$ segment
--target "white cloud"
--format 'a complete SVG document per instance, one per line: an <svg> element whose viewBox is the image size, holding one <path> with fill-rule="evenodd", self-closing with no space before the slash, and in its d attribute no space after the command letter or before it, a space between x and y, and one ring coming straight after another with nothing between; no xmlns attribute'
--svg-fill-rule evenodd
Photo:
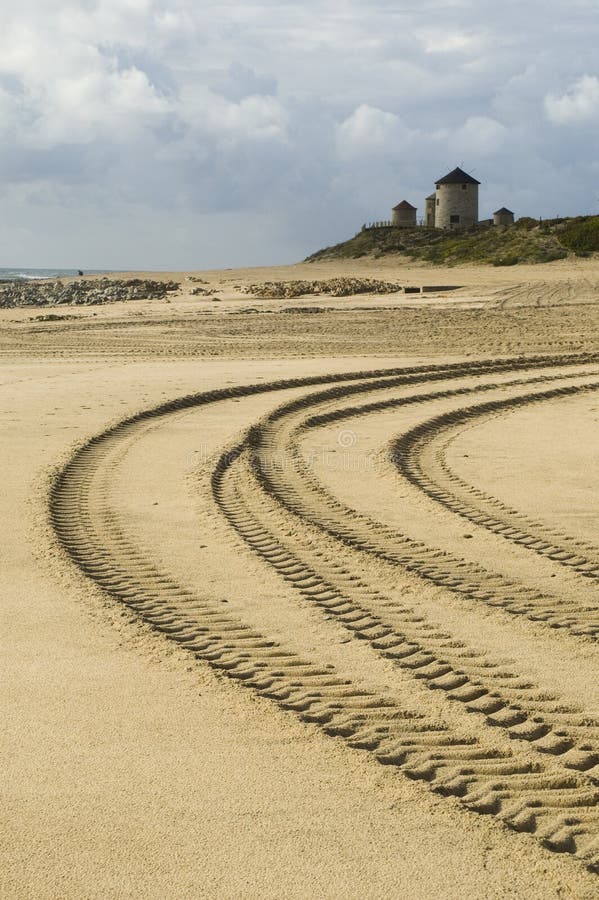
<svg viewBox="0 0 599 900"><path fill-rule="evenodd" d="M451 137L449 143L457 153L466 155L471 159L496 153L502 149L509 133L505 126L495 119L485 116L474 116L468 118L455 132Z"/></svg>
<svg viewBox="0 0 599 900"><path fill-rule="evenodd" d="M599 79L595 76L585 75L580 78L562 95L548 94L545 99L545 109L549 119L558 124L567 124L581 122L587 122L599 118Z"/></svg>
<svg viewBox="0 0 599 900"><path fill-rule="evenodd" d="M426 53L466 53L480 51L482 36L476 33L439 27L432 28L428 27L420 35Z"/></svg>
<svg viewBox="0 0 599 900"><path fill-rule="evenodd" d="M168 111L165 100L151 83L146 73L134 66L120 67L115 55L105 51L99 43L90 39L89 24L78 32L68 31L63 35L53 22L43 16L39 27L16 16L0 39L0 70L19 81L18 99L20 119L11 140L20 139L25 145L46 146L92 141L102 138L118 143L145 128L147 124ZM4 121L0 123L4 141L8 136Z"/></svg>
<svg viewBox="0 0 599 900"><path fill-rule="evenodd" d="M392 148L397 146L397 142L405 135L405 130L398 116L394 114L362 103L352 114L339 124L336 130L336 139L339 152L342 156L361 155L381 151L388 151Z"/></svg>
<svg viewBox="0 0 599 900"><path fill-rule="evenodd" d="M182 89L180 97L174 107L181 123L188 125L195 134L205 134L227 141L241 142L255 140L285 140L288 116L286 111L279 101L272 96L253 94L235 102L202 87L195 86Z"/></svg>

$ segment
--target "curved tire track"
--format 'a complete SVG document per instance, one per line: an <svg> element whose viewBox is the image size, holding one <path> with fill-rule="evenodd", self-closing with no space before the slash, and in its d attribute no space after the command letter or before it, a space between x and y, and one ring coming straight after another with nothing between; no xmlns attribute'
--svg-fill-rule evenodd
<svg viewBox="0 0 599 900"><path fill-rule="evenodd" d="M182 587L172 573L158 570L143 554L111 506L109 488L114 469L132 441L143 439L145 429L166 425L177 413L222 400L302 386L333 384L326 401L390 385L394 378L405 384L425 380L555 364L557 360L538 361L511 361L358 373L326 378L300 379L192 395L133 416L86 443L72 457L53 484L50 501L51 518L60 542L76 564L100 587L138 613L144 620L219 670L355 747L373 752L382 763L398 766L410 777L425 779L438 793L456 796L468 809L492 814L515 829L533 832L551 849L575 853L591 868L599 867L597 758L592 748L577 747L562 723L558 731L537 714L536 721L516 706L512 696L529 694L529 703L541 702L525 684L516 685L508 703L499 702L494 693L443 658L442 653L414 640L416 634L428 630L406 612L406 634L386 624L346 589L322 577L313 558L310 565L258 519L253 498L264 488L254 469L258 430L252 429L246 439L221 457L212 479L215 500L246 543L307 597L325 608L349 629L401 668L487 718L479 740L456 733L449 718L447 725L405 711L397 697L377 695L319 662L300 657L195 592ZM515 748L502 751L493 746L493 729L505 729ZM437 644L450 655L450 636L437 635ZM485 672L485 660L475 660L470 668ZM535 741L541 754L531 759L528 749ZM497 678L507 684L511 673L496 672ZM570 730L577 717L566 711ZM309 407L303 399L295 402L298 409Z"/></svg>
<svg viewBox="0 0 599 900"><path fill-rule="evenodd" d="M405 434L392 447L391 455L400 473L430 497L464 518L561 565L574 569L583 576L599 581L599 547L573 537L557 533L543 523L534 521L491 495L476 488L462 479L450 468L445 458L444 448L438 451L434 463L429 459L425 466L422 459L422 452L442 437L449 438L465 425L500 412L506 412L520 405L538 402L598 388L599 386L533 394L502 403L481 403L468 406L430 418Z"/></svg>

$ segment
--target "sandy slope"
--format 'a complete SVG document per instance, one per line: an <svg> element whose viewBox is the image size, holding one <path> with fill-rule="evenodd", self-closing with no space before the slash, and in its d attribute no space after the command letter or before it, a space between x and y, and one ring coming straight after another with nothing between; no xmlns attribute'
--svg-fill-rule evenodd
<svg viewBox="0 0 599 900"><path fill-rule="evenodd" d="M516 373L448 375L422 387L365 382L358 394L306 401L327 386L296 385L167 413L108 440L69 483L62 537L96 581L84 576L58 544L48 518L48 478L80 442L135 411L196 391L338 373L529 352L564 353L597 348L597 306L574 304L566 291L559 309L498 309L494 292L507 289L504 272L456 270L472 295L464 310L350 311L302 315L274 311L240 316L231 308L194 319L193 298L176 298L169 308L75 310L80 321L31 324L34 313L4 312L0 328L3 444L2 624L3 896L12 897L363 897L593 897L597 878L585 868L593 838L593 748L597 742L596 651L597 587L571 560L591 558L596 534L584 507L592 507L596 484L581 473L592 470L596 443L596 392L558 396L478 418L475 427L443 431L412 451L414 461L447 498L441 502L386 464L359 468L355 460L381 460L390 441L431 418L465 405L464 394L358 415L354 405L464 388L473 404L562 387L591 387L599 372L592 360L565 370L558 360ZM481 748L469 764L480 788L495 752L503 754L508 789L498 814L479 816L453 791L437 791L449 770L440 762L429 778L408 779L402 765L379 765L410 727L412 716L432 749L460 764L461 748ZM198 634L223 635L244 665L274 672L268 651L230 628L234 620L286 648L276 689L284 694L340 678L373 703L357 705L348 688L322 686L311 718L213 667ZM498 712L472 712L445 689L434 690L439 659L509 703ZM251 455L233 461L216 493L210 479L219 454L257 422L266 423L257 459L267 464L268 492L254 479ZM445 579L393 562L389 528L444 552ZM415 671L380 652L376 636L382 620L424 646L437 662ZM575 801L590 824L553 853L539 840L556 798L565 810ZM348 611L306 593L286 574L304 566L344 592ZM526 833L506 828L501 816L536 790L539 822ZM535 268L536 283L577 281L585 263ZM365 522L330 504L329 497L371 518L366 541L386 547L387 560L356 544ZM331 737L316 711L328 696L339 696L339 736ZM455 571L485 587L478 603L451 586ZM319 415L350 408L346 419L305 429L312 402ZM249 522L261 523L299 564L286 564ZM512 512L537 542L559 548L550 554L517 541ZM269 271L202 275L215 280L280 277ZM267 427L269 412L299 398L303 403ZM118 591L152 598L145 608L124 605ZM313 491L294 455L297 444L316 483ZM508 422L520 478L506 461ZM359 271L391 278L388 264L375 263ZM467 516L504 522L501 533ZM564 483L557 507L548 480ZM402 275L434 279L439 274L416 269ZM394 717L386 717L377 697L393 703ZM181 615L188 641L174 641ZM510 725L504 713L516 707L522 714Z"/></svg>

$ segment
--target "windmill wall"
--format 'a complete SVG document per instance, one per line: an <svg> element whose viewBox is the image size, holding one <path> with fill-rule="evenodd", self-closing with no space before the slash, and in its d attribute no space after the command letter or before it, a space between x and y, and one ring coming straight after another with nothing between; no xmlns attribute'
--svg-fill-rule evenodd
<svg viewBox="0 0 599 900"><path fill-rule="evenodd" d="M436 186L435 227L445 229L469 227L478 224L478 184L468 183L443 183Z"/></svg>

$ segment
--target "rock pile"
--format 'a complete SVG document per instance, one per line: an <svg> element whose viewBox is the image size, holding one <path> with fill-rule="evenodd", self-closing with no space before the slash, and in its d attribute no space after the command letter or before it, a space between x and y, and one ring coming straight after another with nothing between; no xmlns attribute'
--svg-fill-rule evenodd
<svg viewBox="0 0 599 900"><path fill-rule="evenodd" d="M396 293L402 290L402 286L393 283L372 279L342 277L326 280L302 281L304 280L256 283L247 287L244 292L266 298L279 299L296 297L308 295L319 295L324 294L337 297L369 293L376 294L383 294Z"/></svg>
<svg viewBox="0 0 599 900"><path fill-rule="evenodd" d="M211 288L207 288L195 287L190 292L191 295L198 296L205 296L210 297L219 292L219 291Z"/></svg>
<svg viewBox="0 0 599 900"><path fill-rule="evenodd" d="M32 306L65 305L96 305L119 301L154 299L164 299L168 293L177 290L180 285L176 282L166 282L143 279L134 279L122 280L105 278L97 280L81 280L64 283L59 279L52 281L17 281L0 284L0 308L8 308Z"/></svg>

